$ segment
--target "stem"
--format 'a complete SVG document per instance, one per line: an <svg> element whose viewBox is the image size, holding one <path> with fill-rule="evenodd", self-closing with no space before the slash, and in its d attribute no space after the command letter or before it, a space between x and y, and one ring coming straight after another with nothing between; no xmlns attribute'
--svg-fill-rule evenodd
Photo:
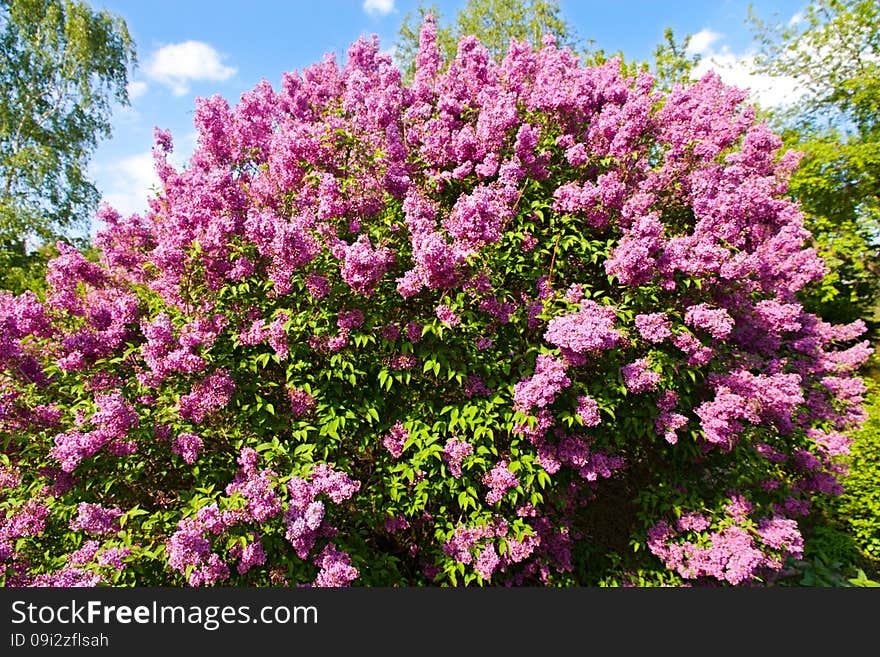
<svg viewBox="0 0 880 657"><path fill-rule="evenodd" d="M561 237L561 233L557 233L557 235L554 243L554 247L549 270L548 275L547 284L549 287L552 281L553 270L555 263L559 241Z"/></svg>

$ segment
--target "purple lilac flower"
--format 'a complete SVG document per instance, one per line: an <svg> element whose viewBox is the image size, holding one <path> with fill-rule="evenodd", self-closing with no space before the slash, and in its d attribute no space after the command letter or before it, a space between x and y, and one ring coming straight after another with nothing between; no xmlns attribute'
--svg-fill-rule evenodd
<svg viewBox="0 0 880 657"><path fill-rule="evenodd" d="M687 425L688 421L687 417L679 413L675 413L666 411L661 411L655 421L655 432L666 440L670 444L677 444L678 440L678 436L676 432Z"/></svg>
<svg viewBox="0 0 880 657"><path fill-rule="evenodd" d="M172 444L172 452L181 456L187 464L193 464L197 460L199 451L202 449L204 443L201 437L192 433L180 433Z"/></svg>
<svg viewBox="0 0 880 657"><path fill-rule="evenodd" d="M488 581L492 576L501 561L495 549L494 545L490 544L483 549L477 559L475 565L475 569L479 574L482 579Z"/></svg>
<svg viewBox="0 0 880 657"><path fill-rule="evenodd" d="M266 564L266 554L259 538L255 533L248 542L242 547L240 543L236 543L231 554L232 558L238 558L239 562L236 569L239 574L245 574L255 566Z"/></svg>
<svg viewBox="0 0 880 657"><path fill-rule="evenodd" d="M612 328L617 315L612 307L600 306L592 300L583 300L580 304L580 309L575 313L552 319L549 323L543 339L559 347L567 349L576 354L582 355L592 352L614 348L620 342L621 334Z"/></svg>
<svg viewBox="0 0 880 657"><path fill-rule="evenodd" d="M313 273L311 273L305 276L305 283L308 293L316 300L324 297L329 294L330 288L328 280L324 277Z"/></svg>
<svg viewBox="0 0 880 657"><path fill-rule="evenodd" d="M106 508L98 504L93 504L82 502L77 507L78 514L77 518L71 521L69 527L74 530L82 530L94 534L105 534L119 531L119 527L118 518L124 514L118 507Z"/></svg>
<svg viewBox="0 0 880 657"><path fill-rule="evenodd" d="M672 336L671 327L671 323L665 313L652 313L648 314L640 314L635 317L635 324L637 329L643 338L649 342L657 344Z"/></svg>
<svg viewBox="0 0 880 657"><path fill-rule="evenodd" d="M355 243L345 248L343 262L340 271L343 280L357 293L367 296L371 296L383 276L394 263L395 259L394 253L390 249L381 246L374 249L366 235L361 234Z"/></svg>
<svg viewBox="0 0 880 657"><path fill-rule="evenodd" d="M482 481L489 489L485 498L487 503L491 505L498 503L509 489L519 485L519 481L515 475L510 471L506 460L501 460L488 472L484 476Z"/></svg>
<svg viewBox="0 0 880 657"><path fill-rule="evenodd" d="M728 338L734 326L734 320L725 309L712 309L705 302L697 305L689 307L685 315L685 323L692 327L704 329L715 338L721 340Z"/></svg>
<svg viewBox="0 0 880 657"><path fill-rule="evenodd" d="M638 393L649 391L656 388L661 378L661 374L650 369L650 365L647 359L639 359L632 363L624 366L620 370L627 389L631 392Z"/></svg>
<svg viewBox="0 0 880 657"><path fill-rule="evenodd" d="M216 411L225 407L228 403L235 388L235 384L227 372L221 369L215 372L193 386L190 393L181 397L178 403L178 411L182 419L191 420L194 424L199 424Z"/></svg>
<svg viewBox="0 0 880 657"><path fill-rule="evenodd" d="M399 325L393 323L382 327L380 332L383 338L384 339L389 342L395 342L398 338L400 334L401 330Z"/></svg>
<svg viewBox="0 0 880 657"><path fill-rule="evenodd" d="M118 571L125 570L127 565L123 560L132 553L131 548L123 547L114 547L105 550L98 555L98 564L103 567L108 567Z"/></svg>
<svg viewBox="0 0 880 657"><path fill-rule="evenodd" d="M410 523L403 514L396 516L387 517L384 524L385 530L389 533L394 534L402 531L410 527Z"/></svg>
<svg viewBox="0 0 880 657"><path fill-rule="evenodd" d="M289 386L287 392L290 403L291 413L297 418L305 416L315 408L316 402L314 398L308 391L291 386Z"/></svg>
<svg viewBox="0 0 880 657"><path fill-rule="evenodd" d="M352 566L350 556L346 553L337 549L333 543L329 543L315 560L316 564L320 569L314 583L315 587L347 587L360 575L359 571Z"/></svg>
<svg viewBox="0 0 880 657"><path fill-rule="evenodd" d="M549 354L541 354L537 357L535 374L515 384L514 389L514 399L517 408L524 411L534 408L543 408L553 403L558 392L571 384L570 380L566 375L566 366L564 362Z"/></svg>
<svg viewBox="0 0 880 657"><path fill-rule="evenodd" d="M593 398L588 395L578 396L578 404L576 412L585 426L591 427L599 425L601 421L598 404Z"/></svg>
<svg viewBox="0 0 880 657"><path fill-rule="evenodd" d="M450 471L453 477L460 478L462 474L461 466L464 459L473 453L473 446L466 441L455 438L449 438L445 444L443 451L443 458L448 462Z"/></svg>
<svg viewBox="0 0 880 657"><path fill-rule="evenodd" d="M449 306L442 304L437 306L436 311L436 315L440 321L451 327L457 327L460 323L460 318L453 312Z"/></svg>
<svg viewBox="0 0 880 657"><path fill-rule="evenodd" d="M337 326L344 331L349 331L362 326L364 322L364 314L358 309L353 309L355 310L340 312L337 321Z"/></svg>
<svg viewBox="0 0 880 657"><path fill-rule="evenodd" d="M481 377L474 375L469 375L466 383L464 387L465 395L468 398L491 395L492 391L486 387Z"/></svg>
<svg viewBox="0 0 880 657"><path fill-rule="evenodd" d="M233 480L225 489L226 495L241 494L247 501L247 512L250 517L258 522L262 522L280 513L281 509L281 501L274 490L276 473L268 469L258 471L251 461L251 450L243 449L239 458L242 467Z"/></svg>
<svg viewBox="0 0 880 657"><path fill-rule="evenodd" d="M71 553L67 557L67 565L71 566L86 565L92 562L100 547L101 543L96 540L91 540L85 542L81 548Z"/></svg>
<svg viewBox="0 0 880 657"><path fill-rule="evenodd" d="M286 328L284 327L290 318L289 314L281 311L277 315L268 326L267 331L268 343L280 360L284 360L288 357L289 348Z"/></svg>
<svg viewBox="0 0 880 657"><path fill-rule="evenodd" d="M422 338L422 334L423 326L421 323L415 321L407 323L406 328L407 336L410 342L414 344L420 342Z"/></svg>
<svg viewBox="0 0 880 657"><path fill-rule="evenodd" d="M400 421L397 421L389 430L383 440L383 445L395 459L399 459L404 450L406 441L409 436L409 432Z"/></svg>

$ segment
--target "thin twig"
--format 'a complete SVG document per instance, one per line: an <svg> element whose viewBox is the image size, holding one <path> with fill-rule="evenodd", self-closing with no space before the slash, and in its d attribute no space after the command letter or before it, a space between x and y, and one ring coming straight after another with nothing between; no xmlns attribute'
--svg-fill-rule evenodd
<svg viewBox="0 0 880 657"><path fill-rule="evenodd" d="M551 285L553 272L559 241L561 237L561 233L557 233L556 239L555 239L553 252L552 256L548 275L547 282L548 287Z"/></svg>

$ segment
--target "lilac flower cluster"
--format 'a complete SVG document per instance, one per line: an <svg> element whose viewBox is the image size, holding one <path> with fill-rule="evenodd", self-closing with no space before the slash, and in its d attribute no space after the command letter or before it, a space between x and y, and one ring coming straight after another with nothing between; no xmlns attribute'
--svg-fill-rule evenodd
<svg viewBox="0 0 880 657"><path fill-rule="evenodd" d="M616 319L616 311L608 306L600 306L594 301L586 299L580 303L580 308L576 313L554 318L549 323L544 336L545 340L563 349L579 355L611 349L618 345L622 335L612 327Z"/></svg>
<svg viewBox="0 0 880 657"><path fill-rule="evenodd" d="M443 457L449 466L450 474L456 478L461 478L462 474L462 464L465 458L469 456L473 453L473 447L469 442L455 438L449 438L443 448Z"/></svg>
<svg viewBox="0 0 880 657"><path fill-rule="evenodd" d="M403 453L407 439L409 438L409 432L400 421L397 421L389 430L383 439L383 445L389 452L394 459L399 459Z"/></svg>
<svg viewBox="0 0 880 657"><path fill-rule="evenodd" d="M290 407L292 415L296 418L302 417L310 413L315 407L316 401L312 394L305 390L290 386L287 390L287 394L290 402Z"/></svg>
<svg viewBox="0 0 880 657"><path fill-rule="evenodd" d="M612 456L603 451L591 448L590 442L582 437L562 434L560 441L555 444L542 440L536 441L538 457L538 462L547 473L554 474L559 471L563 465L574 469L584 481L593 482L600 478L610 478L614 471L625 467L626 461L621 455Z"/></svg>
<svg viewBox="0 0 880 657"><path fill-rule="evenodd" d="M282 503L275 490L277 475L270 469L258 470L257 465L258 455L253 449L243 448L237 460L240 467L233 480L226 486L227 501L240 494L247 503L244 509L235 507L221 511L216 502L199 509L195 517L185 518L179 521L177 530L169 539L166 546L169 566L182 574L186 574L189 568L188 583L192 586L205 586L224 581L230 577L229 563L218 552L212 551L211 536L218 536L242 523L263 523L282 512ZM265 551L256 533L251 532L250 540L244 545L236 541L227 556L238 560L237 571L243 575L256 565L263 565L266 561Z"/></svg>
<svg viewBox="0 0 880 657"><path fill-rule="evenodd" d="M538 553L543 546L540 530L531 529L519 537L509 522L496 515L492 521L471 527L463 525L458 525L443 545L443 553L462 564L471 566L484 581L489 581L495 576L509 571L514 565L527 563L528 559ZM500 549L496 544L505 546ZM548 540L548 546L553 540Z"/></svg>
<svg viewBox="0 0 880 657"><path fill-rule="evenodd" d="M665 390L659 397L656 405L660 412L655 420L654 426L657 435L662 436L669 444L674 445L678 443L678 438L677 431L687 425L688 421L687 417L679 413L673 411L678 401L678 394L671 390Z"/></svg>
<svg viewBox="0 0 880 657"><path fill-rule="evenodd" d="M236 569L241 576L251 570L255 566L266 564L266 555L262 544L258 535L253 533L250 541L246 542L244 546L240 543L235 543L230 551L230 556L239 560Z"/></svg>
<svg viewBox="0 0 880 657"><path fill-rule="evenodd" d="M640 314L635 317L635 326L643 338L652 343L658 344L672 336L670 321L665 313L656 313Z"/></svg>
<svg viewBox="0 0 880 657"><path fill-rule="evenodd" d="M165 312L161 312L151 321L141 321L141 329L146 341L141 347L141 353L147 370L138 375L142 384L155 388L172 373L177 372L188 374L202 371L206 363L201 356L193 351L193 345L184 346L174 334L174 327L170 318Z"/></svg>
<svg viewBox="0 0 880 657"><path fill-rule="evenodd" d="M553 403L558 392L570 385L571 381L566 375L566 364L562 361L549 354L540 354L536 361L535 374L515 384L514 389L514 401L518 409L527 412L533 408L543 408Z"/></svg>
<svg viewBox="0 0 880 657"><path fill-rule="evenodd" d="M225 489L226 494L231 496L237 493L243 496L247 502L245 514L245 519L262 522L280 513L281 509L281 501L274 490L277 474L270 469L256 470L257 454L253 449L243 448L237 462L241 467L234 479Z"/></svg>
<svg viewBox="0 0 880 657"><path fill-rule="evenodd" d="M361 234L354 243L344 249L343 262L340 272L343 279L354 291L365 296L370 296L384 275L395 262L394 252L383 246L373 248L367 236Z"/></svg>
<svg viewBox="0 0 880 657"><path fill-rule="evenodd" d="M319 538L331 537L337 532L325 517L326 509L324 502L316 498L322 495L328 497L334 504L338 504L352 497L360 488L360 483L352 479L346 473L335 470L324 464L320 464L313 469L309 481L293 476L287 485L290 496L289 506L283 517L287 527L285 535L286 540L290 542L299 558L305 560ZM347 555L336 551L332 546L329 552L323 552L315 559L323 574L319 574L320 586L329 586L345 585L357 577L357 570L350 568L350 562L346 562Z"/></svg>
<svg viewBox="0 0 880 657"><path fill-rule="evenodd" d="M329 294L330 288L327 278L318 274L310 273L305 277L305 285L308 292L314 299L319 300Z"/></svg>
<svg viewBox="0 0 880 657"><path fill-rule="evenodd" d="M287 312L281 311L269 324L267 330L268 343L280 360L284 360L288 357L289 349L287 336L286 323L290 320L290 316Z"/></svg>
<svg viewBox="0 0 880 657"><path fill-rule="evenodd" d="M576 412L585 426L590 427L597 426L601 421L598 404L593 398L588 395L583 395L578 397L578 404Z"/></svg>
<svg viewBox="0 0 880 657"><path fill-rule="evenodd" d="M178 404L178 412L181 418L191 421L196 424L200 424L213 413L227 405L235 388L235 384L229 373L222 369L216 371L194 385L191 392L180 397Z"/></svg>
<svg viewBox="0 0 880 657"><path fill-rule="evenodd" d="M442 322L451 327L457 327L460 323L460 318L454 313L450 307L444 304L440 304L436 309L436 316Z"/></svg>
<svg viewBox="0 0 880 657"><path fill-rule="evenodd" d="M78 516L70 522L69 527L74 530L80 530L95 534L105 534L120 531L120 526L118 520L123 514L122 510L118 508L105 508L97 504L90 504L82 501L77 508Z"/></svg>
<svg viewBox="0 0 880 657"><path fill-rule="evenodd" d="M134 453L138 447L135 442L127 439L129 431L139 425L138 415L133 406L123 398L120 392L97 394L94 399L96 410L89 422L96 428L85 432L75 429L56 435L54 439L54 444L49 453L51 457L59 461L64 472L72 472L83 459L93 456L106 446L111 454L122 455Z"/></svg>
<svg viewBox="0 0 880 657"><path fill-rule="evenodd" d="M788 555L799 559L803 553L803 540L796 521L778 516L760 519L755 530L750 530L747 515L752 505L738 506L735 501L730 507L731 519L714 531L710 531L710 520L704 516L685 513L678 522L678 532L662 521L648 531L648 548L669 567L688 580L709 577L734 585L753 581L765 574L780 570ZM698 536L696 540L680 539L679 531Z"/></svg>
<svg viewBox="0 0 880 657"><path fill-rule="evenodd" d="M197 460L199 452L204 445L202 438L196 434L185 432L178 435L174 440L171 448L172 452L181 456L186 463L191 465Z"/></svg>
<svg viewBox="0 0 880 657"><path fill-rule="evenodd" d="M489 489L485 497L487 504L494 505L498 503L509 489L518 486L520 482L517 478L514 473L510 471L508 462L505 460L501 460L488 472L483 477L482 481Z"/></svg>
<svg viewBox="0 0 880 657"><path fill-rule="evenodd" d="M189 518L179 522L177 531L169 539L166 546L169 566L182 574L192 567L187 579L190 586L203 586L212 585L227 579L230 573L227 565L217 553L211 551L211 542L204 537L205 527L196 519Z"/></svg>
<svg viewBox="0 0 880 657"><path fill-rule="evenodd" d="M16 546L20 538L39 536L45 529L50 510L43 501L32 498L21 505L8 509L0 521L0 572L6 576L6 586L15 586L14 579L21 578L21 586L29 585L29 579L22 571L28 566L23 557L19 553Z"/></svg>
<svg viewBox="0 0 880 657"><path fill-rule="evenodd" d="M635 361L620 368L621 375L625 386L630 392L639 393L656 389L661 379L661 373L651 370L649 361L643 358Z"/></svg>
<svg viewBox="0 0 880 657"><path fill-rule="evenodd" d="M322 551L315 559L315 564L320 568L314 583L315 587L346 587L359 577L360 571L352 566L350 558L348 554L337 549L333 543L328 543Z"/></svg>
<svg viewBox="0 0 880 657"><path fill-rule="evenodd" d="M706 331L713 337L719 340L723 340L728 338L734 326L734 320L725 309L716 309L710 308L706 303L701 303L687 309L685 316L685 323L690 326L702 329Z"/></svg>

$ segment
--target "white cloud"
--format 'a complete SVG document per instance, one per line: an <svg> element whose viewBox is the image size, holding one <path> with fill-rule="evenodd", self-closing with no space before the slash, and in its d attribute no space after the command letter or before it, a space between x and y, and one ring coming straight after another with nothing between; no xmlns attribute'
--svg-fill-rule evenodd
<svg viewBox="0 0 880 657"><path fill-rule="evenodd" d="M96 180L102 195L102 202L106 202L124 216L145 212L148 207L148 199L154 198L161 182L155 172L152 151L145 151L124 157L116 161L102 164L91 163L90 175ZM181 168L183 160L175 143L175 151L169 156L169 161L177 170Z"/></svg>
<svg viewBox="0 0 880 657"><path fill-rule="evenodd" d="M804 20L804 14L801 12L796 12L790 19L788 22L788 27L793 27L797 25Z"/></svg>
<svg viewBox="0 0 880 657"><path fill-rule="evenodd" d="M131 81L127 86L128 95L130 100L134 100L144 95L148 88L148 84L143 81Z"/></svg>
<svg viewBox="0 0 880 657"><path fill-rule="evenodd" d="M376 14L381 15L386 15L390 13L394 10L395 0L364 0L363 5L363 10L367 13L372 15Z"/></svg>
<svg viewBox="0 0 880 657"><path fill-rule="evenodd" d="M187 41L180 43L167 45L154 52L144 70L149 77L171 88L174 94L180 96L189 92L191 81L225 81L234 75L237 69L223 65L220 54L208 44L197 41Z"/></svg>
<svg viewBox="0 0 880 657"><path fill-rule="evenodd" d="M125 157L113 164L100 166L98 172L103 183L102 199L124 216L145 211L147 207L147 200L154 195L153 188L158 188L159 182L154 170L152 151L148 151Z"/></svg>
<svg viewBox="0 0 880 657"><path fill-rule="evenodd" d="M724 35L705 28L693 36L688 48L689 54L698 54L702 57L692 72L692 77L698 79L710 70L714 70L726 84L750 90L750 99L765 107L778 107L788 105L800 99L806 92L794 78L783 76L772 76L756 72L754 52L737 53L731 52L728 46L722 45L720 49L716 49L715 42L723 41Z"/></svg>
<svg viewBox="0 0 880 657"><path fill-rule="evenodd" d="M697 54L704 55L710 52L713 44L724 35L707 28L692 35L689 41L688 46L686 51L688 55L692 55Z"/></svg>

